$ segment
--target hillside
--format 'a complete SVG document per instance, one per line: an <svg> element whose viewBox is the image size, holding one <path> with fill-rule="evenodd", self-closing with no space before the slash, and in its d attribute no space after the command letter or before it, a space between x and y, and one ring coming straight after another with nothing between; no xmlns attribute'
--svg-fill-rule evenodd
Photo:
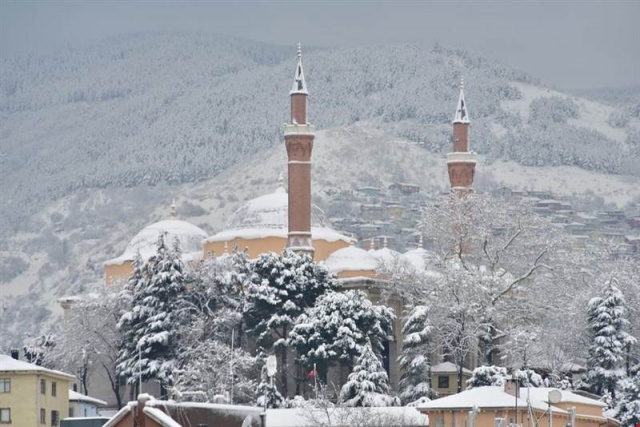
<svg viewBox="0 0 640 427"><path fill-rule="evenodd" d="M293 73L293 49L211 35L162 33L122 37L44 57L0 58L0 200L0 271L0 328L9 333L11 343L18 343L26 333L36 334L58 309L55 298L87 291L102 284L102 262L120 254L129 239L146 224L167 216L170 202L176 197L181 217L213 232L220 229L231 212L246 200L273 190L278 173L286 168L281 127L288 117L288 93ZM460 78L464 74L472 124L472 148L480 153L478 185L510 185L517 188L548 190L568 196L589 191L621 206L639 195L640 119L632 106L617 108L543 88L534 78L467 53L438 47L428 50L410 46L357 49L305 49L305 71L310 90L310 117L320 130L314 152L314 201L329 211L336 210L328 194L365 185L385 185L398 180L420 184L426 192L446 189L444 155L450 147L451 119ZM620 115L622 122L610 121Z"/></svg>
<svg viewBox="0 0 640 427"><path fill-rule="evenodd" d="M4 183L0 195L11 202L0 207L0 230L5 233L34 230L27 218L47 202L86 188L116 188L201 181L214 176L254 152L274 146L280 140L281 125L287 118L287 95L292 73L293 49L205 34L160 33L118 37L49 56L1 59L0 66L0 172ZM465 52L436 47L431 51L412 46L353 49L305 50L306 71L311 93L311 119L321 128L339 127L374 118L389 124L398 136L421 142L429 151L441 153L448 149L450 120L461 76L467 80L467 96L474 125L473 149L494 159L514 160L531 166L567 164L609 173L636 173L640 121L635 110L614 128L607 123L613 108L595 109L602 127L582 126L591 121L589 108L573 97L538 91L533 99L524 88L535 85L536 79Z"/></svg>

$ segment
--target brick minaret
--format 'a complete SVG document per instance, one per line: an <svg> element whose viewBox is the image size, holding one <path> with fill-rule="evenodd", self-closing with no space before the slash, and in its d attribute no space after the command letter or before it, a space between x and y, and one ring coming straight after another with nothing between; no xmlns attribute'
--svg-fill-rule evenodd
<svg viewBox="0 0 640 427"><path fill-rule="evenodd" d="M298 45L297 65L293 85L290 92L291 110L291 118L290 123L285 125L284 136L288 159L288 236L287 247L297 252L307 253L313 257L314 251L311 233L311 157L315 135L314 127L307 122L307 103L308 93L303 71L300 45Z"/></svg>
<svg viewBox="0 0 640 427"><path fill-rule="evenodd" d="M474 153L469 150L469 128L470 124L469 117L463 91L463 84L461 82L459 98L453 122L453 152L447 153L447 165L452 192L462 195L470 191L473 183L476 161L476 157Z"/></svg>

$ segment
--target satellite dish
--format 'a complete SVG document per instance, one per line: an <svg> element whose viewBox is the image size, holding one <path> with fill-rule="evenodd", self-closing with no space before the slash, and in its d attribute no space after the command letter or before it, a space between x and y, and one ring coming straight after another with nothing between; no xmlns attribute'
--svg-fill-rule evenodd
<svg viewBox="0 0 640 427"><path fill-rule="evenodd" d="M266 367L268 376L273 376L276 374L277 368L277 361L275 355L271 355L267 358L266 363Z"/></svg>
<svg viewBox="0 0 640 427"><path fill-rule="evenodd" d="M551 403L557 403L561 402L562 398L562 392L559 390L555 389L548 392L548 401Z"/></svg>

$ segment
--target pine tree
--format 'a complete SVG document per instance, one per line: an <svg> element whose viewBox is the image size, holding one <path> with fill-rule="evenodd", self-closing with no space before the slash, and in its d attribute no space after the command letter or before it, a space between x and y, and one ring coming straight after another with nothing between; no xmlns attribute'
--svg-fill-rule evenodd
<svg viewBox="0 0 640 427"><path fill-rule="evenodd" d="M640 422L640 372L638 372L633 377L623 380L619 400L614 409L613 417L621 422L621 427L636 427Z"/></svg>
<svg viewBox="0 0 640 427"><path fill-rule="evenodd" d="M389 406L393 400L389 394L389 378L380 361L369 343L362 347L362 352L356 363L353 372L348 376L348 380L343 386L340 393L340 400L348 406Z"/></svg>
<svg viewBox="0 0 640 427"><path fill-rule="evenodd" d="M287 346L289 334L296 320L306 309L314 306L319 296L338 288L338 282L327 270L324 266L316 263L307 255L295 253L286 249L282 254L269 253L261 255L250 267L251 277L245 292L245 303L243 314L249 332L257 338L257 343L260 348L266 350L274 349L279 357L282 387L285 395L287 391L286 380L288 371L287 358Z"/></svg>
<svg viewBox="0 0 640 427"><path fill-rule="evenodd" d="M24 358L30 363L49 368L51 368L46 356L56 347L56 339L54 335L50 334L46 334L38 337L25 339L23 347Z"/></svg>
<svg viewBox="0 0 640 427"><path fill-rule="evenodd" d="M592 338L592 343L589 348L589 356L587 360L587 371L584 381L590 391L598 395L610 394L615 402L618 382L624 377L622 366L624 350L635 342L635 339L628 334L625 329L629 322L625 319L625 301L623 295L614 284L615 279L607 281L603 290L604 297L595 297L590 300L588 306L588 319L589 327Z"/></svg>
<svg viewBox="0 0 640 427"><path fill-rule="evenodd" d="M534 371L530 369L525 369L521 370L515 370L513 375L518 381L520 387L542 387L544 384L542 377Z"/></svg>
<svg viewBox="0 0 640 427"><path fill-rule="evenodd" d="M128 383L136 383L140 374L142 380L156 379L164 388L173 384L173 372L176 368L176 360L179 350L179 327L185 320L185 311L182 306L186 288L185 267L181 260L181 254L176 241L172 250L165 245L165 237L162 233L158 238L157 253L144 264L133 270L132 281L136 281L132 294L131 309L123 314L120 324L124 331L124 342L118 358L119 371L128 376Z"/></svg>
<svg viewBox="0 0 640 427"><path fill-rule="evenodd" d="M265 369L262 369L261 380L257 388L257 395L259 396L256 402L257 406L265 408L279 408L283 406L284 399L280 392L279 392L273 379L268 377Z"/></svg>
<svg viewBox="0 0 640 427"><path fill-rule="evenodd" d="M328 292L318 298L314 307L309 308L297 319L289 337L289 342L299 355L299 362L307 368L311 368L315 365L320 379L324 381L329 365L333 362L338 362L346 366L351 366L360 354L360 348L370 342L375 353L380 357L394 316L393 311L384 305L373 305L364 292L357 290L350 290L345 292Z"/></svg>
<svg viewBox="0 0 640 427"><path fill-rule="evenodd" d="M430 338L433 331L433 326L429 317L428 306L419 305L414 307L406 318L403 327L403 334L404 338L401 357L397 360L402 373L399 383L399 397L405 404L423 397L434 398L433 391L431 387L431 369L429 361L431 350Z"/></svg>

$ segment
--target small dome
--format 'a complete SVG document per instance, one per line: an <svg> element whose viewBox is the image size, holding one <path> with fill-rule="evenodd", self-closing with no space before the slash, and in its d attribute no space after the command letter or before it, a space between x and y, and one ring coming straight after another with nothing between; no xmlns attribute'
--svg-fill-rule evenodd
<svg viewBox="0 0 640 427"><path fill-rule="evenodd" d="M408 251L402 254L402 258L409 262L415 269L421 271L427 268L428 261L434 258L432 253L420 247L415 249Z"/></svg>
<svg viewBox="0 0 640 427"><path fill-rule="evenodd" d="M387 247L382 248L374 251L368 251L381 263L392 263L397 260L400 255L400 253Z"/></svg>
<svg viewBox="0 0 640 427"><path fill-rule="evenodd" d="M345 271L375 271L378 266L378 261L372 254L362 249L352 245L348 247L337 250L329 256L325 262L325 264L329 271L336 274Z"/></svg>
<svg viewBox="0 0 640 427"><path fill-rule="evenodd" d="M132 261L139 252L143 259L148 259L156 253L157 244L158 238L161 233L167 233L165 241L167 245L171 246L176 237L179 242L180 248L185 258L193 257L193 253L198 253L202 251L202 242L207 237L207 233L199 227L184 221L171 219L157 222L146 227L137 234L128 244L124 252L120 257L107 261L106 265L113 264L121 264L126 261Z"/></svg>

